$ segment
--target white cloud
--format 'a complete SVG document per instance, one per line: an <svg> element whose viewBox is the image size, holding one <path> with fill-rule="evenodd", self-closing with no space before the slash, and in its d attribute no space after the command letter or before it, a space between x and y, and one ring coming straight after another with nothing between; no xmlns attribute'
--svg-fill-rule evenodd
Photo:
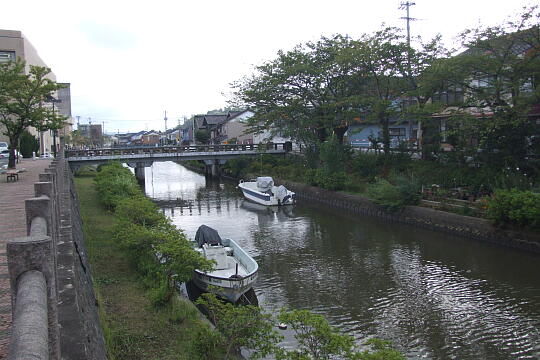
<svg viewBox="0 0 540 360"><path fill-rule="evenodd" d="M257 1L249 0L153 1L99 0L89 1L71 0L44 1L36 0L19 0L2 4L0 18L3 28L22 31L36 48L43 59L54 71L59 81L72 83L72 114L81 116L81 120L91 117L97 121L108 121L105 125L122 131L148 128L163 128L163 111L168 110L169 126L181 116L198 113L225 106L226 100L221 94L230 92L229 83L251 73L254 64L273 58L279 49L289 49L299 43L338 33L355 36L378 29L383 21L389 25L404 27L404 11L399 9L400 0L363 1L359 0L289 0ZM420 19L412 23L412 33L430 38L440 31L447 41L463 29L475 26L479 20L487 24L500 23L509 15L519 12L520 7L530 1L456 0L451 2L416 0L416 5L411 8L411 16Z"/></svg>

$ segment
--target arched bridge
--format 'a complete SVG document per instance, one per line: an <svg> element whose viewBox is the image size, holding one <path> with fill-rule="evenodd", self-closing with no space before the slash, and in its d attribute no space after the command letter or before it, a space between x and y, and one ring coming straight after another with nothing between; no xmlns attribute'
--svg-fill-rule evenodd
<svg viewBox="0 0 540 360"><path fill-rule="evenodd" d="M136 147L114 148L87 149L81 150L66 150L66 157L72 170L77 170L80 166L100 164L115 160L123 162L136 169L136 175L138 169L144 173L144 168L149 166L156 161L173 161L200 160L204 161L207 166L207 171L216 176L219 172L219 165L224 164L227 160L242 156L251 156L263 154L284 154L292 150L292 143L269 143L267 144L210 145L169 146L153 147Z"/></svg>

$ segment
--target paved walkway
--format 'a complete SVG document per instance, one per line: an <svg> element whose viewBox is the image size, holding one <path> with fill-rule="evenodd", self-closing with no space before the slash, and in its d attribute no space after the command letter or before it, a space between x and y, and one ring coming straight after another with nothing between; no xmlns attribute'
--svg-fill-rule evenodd
<svg viewBox="0 0 540 360"><path fill-rule="evenodd" d="M44 169L48 167L52 160L38 160L24 159L17 165L17 169L21 169L25 168L26 172L19 174L19 181L6 183L6 174L0 174L0 359L7 357L7 346L9 341L11 322L11 299L9 278L6 254L6 241L11 238L26 236L25 199L34 197L34 183L39 180L39 174L44 172Z"/></svg>

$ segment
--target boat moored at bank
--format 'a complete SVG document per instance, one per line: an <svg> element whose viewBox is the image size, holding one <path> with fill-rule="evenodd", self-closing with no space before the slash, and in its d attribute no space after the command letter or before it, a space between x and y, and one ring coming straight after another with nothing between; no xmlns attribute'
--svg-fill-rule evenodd
<svg viewBox="0 0 540 360"><path fill-rule="evenodd" d="M250 290L257 279L258 273L258 264L238 243L231 239L226 238L222 239L216 230L202 224L197 231L195 238L196 248L206 259L215 261L214 269L210 271L195 270L193 281L200 290L213 292L235 304L246 292Z"/></svg>
<svg viewBox="0 0 540 360"><path fill-rule="evenodd" d="M287 189L283 185L275 186L272 177L257 177L257 179L246 181L241 180L238 186L241 190L245 198L262 205L270 206L293 205L296 197L295 193Z"/></svg>

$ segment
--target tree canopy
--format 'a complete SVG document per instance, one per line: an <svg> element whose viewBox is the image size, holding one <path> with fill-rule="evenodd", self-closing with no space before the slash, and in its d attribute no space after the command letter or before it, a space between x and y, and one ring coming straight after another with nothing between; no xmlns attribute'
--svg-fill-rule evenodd
<svg viewBox="0 0 540 360"><path fill-rule="evenodd" d="M530 111L532 104L538 104L540 71L540 13L537 6L526 8L516 20L509 20L500 26L480 27L463 31L460 38L460 53L452 55L443 45L439 35L425 43L418 37L411 46L400 29L389 27L353 39L348 36L338 35L299 45L288 51L279 51L275 58L256 67L254 74L234 83L234 103L251 109L256 113L249 121L250 131L255 133L267 130L282 135L318 151L320 144L335 136L339 143L343 143L344 135L351 125L378 124L382 135L375 140L383 143L385 155L390 152L390 124L408 123L410 135L415 125L417 129L418 147L424 158L441 158L440 145L442 141L450 143L453 154L462 161L472 157L489 166L521 168L531 167L531 154L537 152L539 147L536 125L531 122Z"/></svg>
<svg viewBox="0 0 540 360"><path fill-rule="evenodd" d="M45 103L50 98L63 86L46 77L50 72L49 68L31 65L27 74L25 70L25 63L20 60L0 64L0 124L4 125L3 134L9 138L11 149L9 163L10 168L15 168L15 150L19 145L20 137L25 129L33 127L40 131L60 129L63 125L65 117L59 115Z"/></svg>
<svg viewBox="0 0 540 360"><path fill-rule="evenodd" d="M388 130L389 119L398 117L401 110L399 103L407 92L421 100L423 105L428 101L424 84L418 81L419 74L439 57L443 50L436 40L422 46L421 51L409 48L404 35L396 28L386 27L371 34L364 34L358 41L346 36L323 37L318 41L299 45L287 52L280 51L275 59L256 67L256 74L234 84L236 101L255 110L255 116L249 120L254 132L264 129L279 131L286 136L307 145L325 141L333 133L342 144L344 134L352 123L376 123L381 126L383 134L382 141L388 151L390 142Z"/></svg>

